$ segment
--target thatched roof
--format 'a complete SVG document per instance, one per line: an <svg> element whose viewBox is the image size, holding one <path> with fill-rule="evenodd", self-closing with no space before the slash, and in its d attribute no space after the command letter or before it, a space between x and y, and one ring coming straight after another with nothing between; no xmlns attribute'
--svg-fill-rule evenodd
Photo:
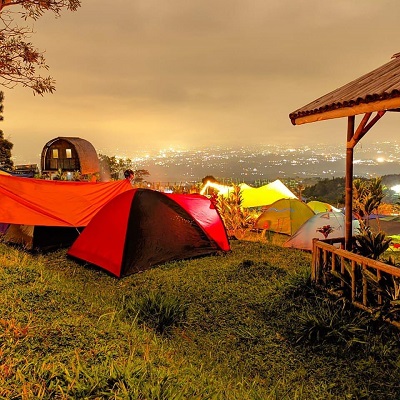
<svg viewBox="0 0 400 400"><path fill-rule="evenodd" d="M400 107L400 53L393 55L391 61L378 68L323 96L289 114L289 117L294 125L341 117L350 116L371 112L387 110L397 111Z"/></svg>
<svg viewBox="0 0 400 400"><path fill-rule="evenodd" d="M47 143L44 148L45 149L51 146L55 142L61 140L68 142L75 148L77 152L79 157L80 167L81 167L80 171L82 175L98 173L100 170L100 164L97 152L92 144L86 140L76 137L58 137L53 139Z"/></svg>

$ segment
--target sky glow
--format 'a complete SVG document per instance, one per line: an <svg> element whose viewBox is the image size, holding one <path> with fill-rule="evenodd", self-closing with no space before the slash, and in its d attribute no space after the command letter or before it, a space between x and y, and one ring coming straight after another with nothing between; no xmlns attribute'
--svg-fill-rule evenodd
<svg viewBox="0 0 400 400"><path fill-rule="evenodd" d="M400 34L400 2L396 0L336 0L328 3L318 0L255 0L250 2L241 0L193 0L146 0L128 1L82 0L82 7L76 13L64 12L58 20L49 14L36 22L31 40L39 49L44 50L51 74L56 80L56 91L53 95L35 96L26 88L3 89L5 96L2 129L6 137L14 143L13 155L17 163L39 163L41 150L45 143L58 136L75 136L89 140L101 154L131 157L172 147L176 149L194 149L214 146L216 154L221 148L269 143L295 149L320 143L345 143L346 123L345 118L293 127L288 117L289 113L389 61L393 54L400 51L400 46L394 39ZM363 141L390 140L398 135L399 113L389 113L366 136Z"/></svg>

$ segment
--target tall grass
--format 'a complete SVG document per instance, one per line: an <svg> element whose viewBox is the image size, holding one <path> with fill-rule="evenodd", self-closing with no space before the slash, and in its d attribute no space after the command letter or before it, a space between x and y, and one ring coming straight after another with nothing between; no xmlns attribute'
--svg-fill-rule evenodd
<svg viewBox="0 0 400 400"><path fill-rule="evenodd" d="M232 241L232 251L226 254L168 263L119 280L94 267L83 267L68 259L64 250L44 255L34 255L0 244L0 399L258 399L400 399L400 367L399 332L339 302L328 299L311 286L309 278L310 254L265 243Z"/></svg>
<svg viewBox="0 0 400 400"><path fill-rule="evenodd" d="M130 295L124 302L123 313L128 319L134 317L138 322L143 324L152 329L157 333L164 334L168 334L172 328L182 325L185 320L187 306L181 302L180 298L163 293L159 291L152 291L138 298Z"/></svg>

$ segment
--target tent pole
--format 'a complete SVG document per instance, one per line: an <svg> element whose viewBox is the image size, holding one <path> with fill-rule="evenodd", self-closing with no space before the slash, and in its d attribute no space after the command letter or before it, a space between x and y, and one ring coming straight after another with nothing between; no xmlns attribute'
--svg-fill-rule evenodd
<svg viewBox="0 0 400 400"><path fill-rule="evenodd" d="M354 147L351 143L352 139L354 135L355 116L348 116L347 136L346 157L346 167L345 190L345 249L351 252L352 242L352 209L353 187L353 157Z"/></svg>

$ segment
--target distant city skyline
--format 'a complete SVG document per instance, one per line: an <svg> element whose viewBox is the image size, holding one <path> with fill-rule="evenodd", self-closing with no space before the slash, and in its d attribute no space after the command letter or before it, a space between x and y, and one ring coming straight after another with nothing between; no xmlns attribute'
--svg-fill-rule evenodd
<svg viewBox="0 0 400 400"><path fill-rule="evenodd" d="M220 180L226 181L241 182L269 181L277 179L297 179L345 177L345 152L342 145L332 145L316 144L312 147L308 146L301 148L288 148L284 146L267 145L255 147L234 147L206 148L189 150L169 149L162 151L149 151L143 154L139 151L129 156L125 154L120 154L124 158L129 157L132 161L134 169L147 169L151 175L146 179L151 182L198 182L207 175L211 175ZM368 178L392 174L400 174L400 142L384 142L361 146L356 149L354 157L354 175ZM104 149L98 152L102 154L108 149Z"/></svg>

